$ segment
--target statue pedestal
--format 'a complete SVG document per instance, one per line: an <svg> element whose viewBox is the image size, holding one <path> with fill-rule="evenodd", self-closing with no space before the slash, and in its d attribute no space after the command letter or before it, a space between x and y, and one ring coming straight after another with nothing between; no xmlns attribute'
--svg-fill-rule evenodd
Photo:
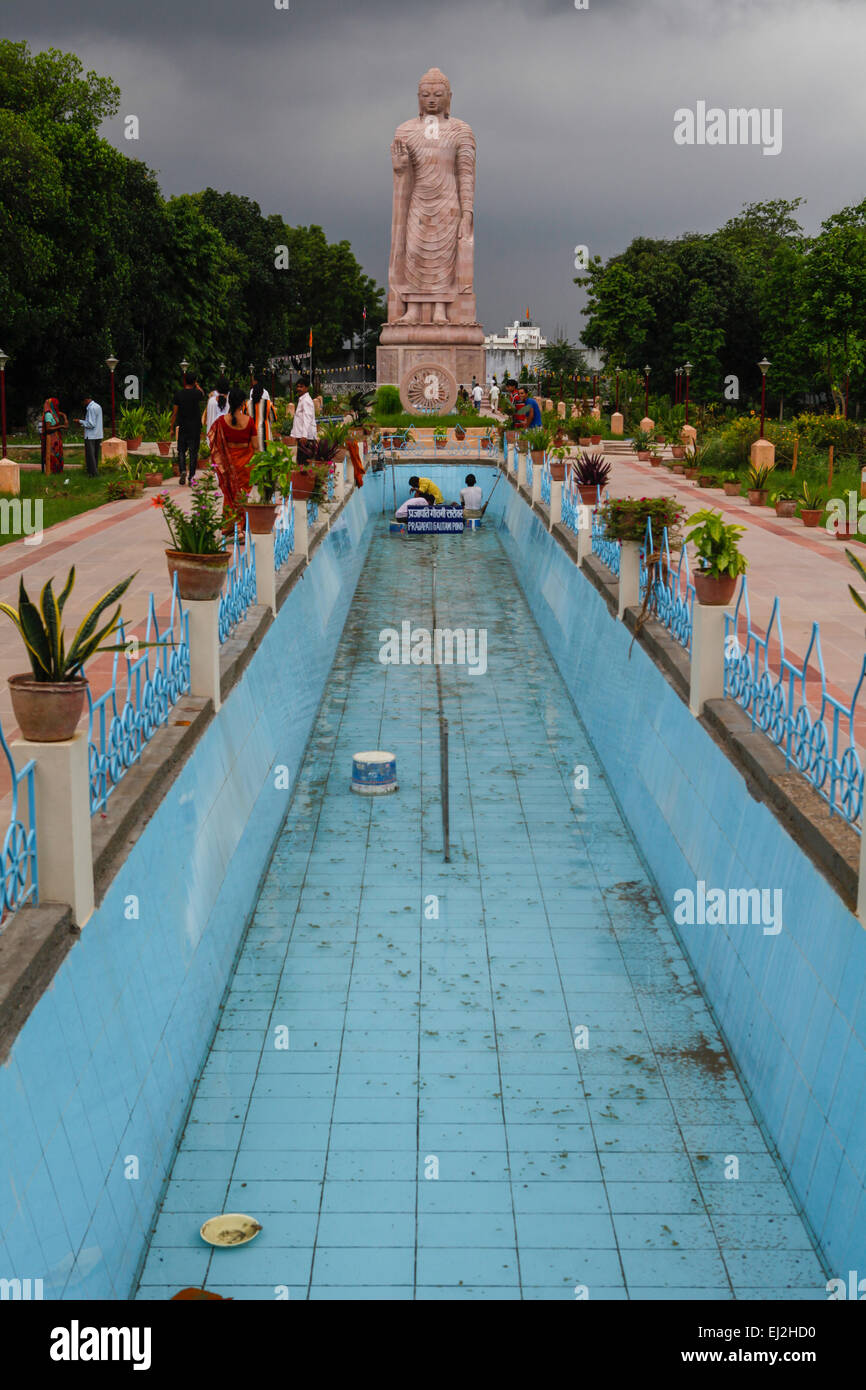
<svg viewBox="0 0 866 1390"><path fill-rule="evenodd" d="M16 496L20 494L20 466L6 456L0 460L0 493Z"/></svg>
<svg viewBox="0 0 866 1390"><path fill-rule="evenodd" d="M483 328L477 324L449 324L444 325L422 324L412 325L388 324L382 328L377 353L377 384L391 384L400 386L407 374L417 368L432 364L440 366L451 374L458 386L470 386L473 376L483 385L486 381L486 353Z"/></svg>
<svg viewBox="0 0 866 1390"><path fill-rule="evenodd" d="M103 440L101 448L101 456L102 460L115 459L125 460L127 457L127 446L125 441L115 436Z"/></svg>

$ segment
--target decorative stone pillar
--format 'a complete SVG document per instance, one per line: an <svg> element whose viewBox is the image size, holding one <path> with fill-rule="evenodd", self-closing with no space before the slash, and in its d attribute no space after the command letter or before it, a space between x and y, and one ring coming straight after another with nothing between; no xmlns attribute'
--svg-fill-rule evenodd
<svg viewBox="0 0 866 1390"><path fill-rule="evenodd" d="M274 545L274 536L272 532L265 535L251 535L250 539L254 548L256 580L256 603L270 609L271 613L276 617L276 595Z"/></svg>
<svg viewBox="0 0 866 1390"><path fill-rule="evenodd" d="M612 435L617 436L623 436L624 430L624 416L619 412L612 413L610 425Z"/></svg>
<svg viewBox="0 0 866 1390"><path fill-rule="evenodd" d="M305 561L309 562L309 534L307 514L307 500L293 500L294 522L294 545L295 553L304 557Z"/></svg>
<svg viewBox="0 0 866 1390"><path fill-rule="evenodd" d="M566 404L564 401L560 401L557 406L557 414L559 418L564 419L566 418Z"/></svg>
<svg viewBox="0 0 866 1390"><path fill-rule="evenodd" d="M683 445L687 448L696 442L697 434L695 427L688 425L683 425L681 432L681 440Z"/></svg>
<svg viewBox="0 0 866 1390"><path fill-rule="evenodd" d="M626 609L640 604L640 543L636 541L623 541L621 545L618 599L618 619L623 620Z"/></svg>
<svg viewBox="0 0 866 1390"><path fill-rule="evenodd" d="M346 493L346 460L345 457L336 461L335 484L334 490L336 503L341 503Z"/></svg>
<svg viewBox="0 0 866 1390"><path fill-rule="evenodd" d="M774 465L775 459L775 447L769 439L759 438L751 445L750 458L753 467L770 467Z"/></svg>
<svg viewBox="0 0 866 1390"><path fill-rule="evenodd" d="M5 456L0 462L0 494L16 496L20 494L20 465Z"/></svg>
<svg viewBox="0 0 866 1390"><path fill-rule="evenodd" d="M185 601L185 610L189 617L190 675L190 694L196 697L212 700L215 712L219 710L221 703L220 685L219 598L209 600Z"/></svg>
<svg viewBox="0 0 866 1390"><path fill-rule="evenodd" d="M647 416L640 421L640 429L651 433L654 429L654 423L653 419Z"/></svg>
<svg viewBox="0 0 866 1390"><path fill-rule="evenodd" d="M563 481L552 480L551 485L550 509L549 518L549 530L552 531L554 527L562 521L562 499Z"/></svg>
<svg viewBox="0 0 866 1390"><path fill-rule="evenodd" d="M10 745L16 769L20 770L31 759L35 759L34 786L39 888L41 902L69 903L76 926L83 927L94 911L94 895L88 741L88 733L82 732L65 742L40 743L17 739ZM26 823L29 813L26 779L21 785L25 804L20 818Z"/></svg>
<svg viewBox="0 0 866 1390"><path fill-rule="evenodd" d="M695 717L700 716L707 700L722 698L724 690L725 607L704 605L695 600L693 607L693 621L691 651L689 708Z"/></svg>
<svg viewBox="0 0 866 1390"><path fill-rule="evenodd" d="M103 440L101 448L101 457L103 461L114 459L126 460L127 456L127 446L125 441L115 437L111 437Z"/></svg>

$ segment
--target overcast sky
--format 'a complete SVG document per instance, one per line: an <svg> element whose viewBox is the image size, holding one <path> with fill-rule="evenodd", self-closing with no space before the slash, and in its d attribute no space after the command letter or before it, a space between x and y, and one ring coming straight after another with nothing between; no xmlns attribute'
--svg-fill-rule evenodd
<svg viewBox="0 0 866 1390"><path fill-rule="evenodd" d="M112 76L122 89L121 115L103 131L110 140L156 169L165 195L211 187L249 196L295 223L320 223L331 240L348 238L365 270L385 285L389 250L392 181L389 148L396 124L416 114L417 81L430 66L442 67L453 85L453 113L470 123L477 138L476 270L479 316L488 331L499 331L527 308L546 331L580 335L582 296L573 283L576 244L607 258L639 234L660 237L714 229L752 199L805 196L802 220L811 231L832 211L866 197L866 80L866 2L857 0L593 0L580 12L571 0L290 0L286 11L265 0L3 0L2 36L76 52L87 67ZM782 153L766 157L759 146L685 147L674 144L674 111L707 102L707 106L782 108ZM140 141L123 140L123 114L140 117Z"/></svg>

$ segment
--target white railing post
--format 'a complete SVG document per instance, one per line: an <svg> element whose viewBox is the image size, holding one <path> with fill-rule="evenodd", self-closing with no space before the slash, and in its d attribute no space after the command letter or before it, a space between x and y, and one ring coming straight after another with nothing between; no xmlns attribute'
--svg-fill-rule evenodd
<svg viewBox="0 0 866 1390"><path fill-rule="evenodd" d="M562 501L563 481L552 480L551 485L549 523L549 530L552 531L554 527L562 521Z"/></svg>
<svg viewBox="0 0 866 1390"><path fill-rule="evenodd" d="M335 502L339 503L343 500L346 490L346 460L343 458L337 461L335 476Z"/></svg>
<svg viewBox="0 0 866 1390"><path fill-rule="evenodd" d="M581 502L578 513L577 550L577 564L579 568L592 552L592 508Z"/></svg>
<svg viewBox="0 0 866 1390"><path fill-rule="evenodd" d="M527 483L527 454L518 452L517 469L517 476L518 486L526 487Z"/></svg>
<svg viewBox="0 0 866 1390"><path fill-rule="evenodd" d="M269 609L276 616L276 595L274 545L274 534L271 532L265 535L252 534L250 538L255 554L256 588L256 603Z"/></svg>
<svg viewBox="0 0 866 1390"><path fill-rule="evenodd" d="M695 601L693 608L689 707L694 716L699 717L707 700L720 698L724 695L725 607L720 605L703 605Z"/></svg>
<svg viewBox="0 0 866 1390"><path fill-rule="evenodd" d="M19 739L12 743L11 750L17 771L34 758L34 787L39 893L40 902L69 903L76 926L83 927L94 911L94 892L90 795L88 733L82 732L65 742L39 743ZM26 778L20 785L19 792L27 800ZM28 805L20 817L27 823L30 809Z"/></svg>
<svg viewBox="0 0 866 1390"><path fill-rule="evenodd" d="M542 495L541 491L543 474L543 468L538 467L534 467L533 471L531 489L531 498L533 505L542 501Z"/></svg>
<svg viewBox="0 0 866 1390"><path fill-rule="evenodd" d="M309 534L307 514L307 500L293 500L295 553L303 556L307 563L309 560Z"/></svg>
<svg viewBox="0 0 866 1390"><path fill-rule="evenodd" d="M622 541L621 546L618 603L618 619L622 621L627 608L638 605L640 600L640 543L636 541Z"/></svg>
<svg viewBox="0 0 866 1390"><path fill-rule="evenodd" d="M189 624L190 674L190 694L195 697L212 700L215 712L219 710L221 703L220 683L219 598L209 600L185 600L185 611L188 615Z"/></svg>
<svg viewBox="0 0 866 1390"><path fill-rule="evenodd" d="M866 924L866 833L861 833L860 846L857 909L857 916L862 923Z"/></svg>

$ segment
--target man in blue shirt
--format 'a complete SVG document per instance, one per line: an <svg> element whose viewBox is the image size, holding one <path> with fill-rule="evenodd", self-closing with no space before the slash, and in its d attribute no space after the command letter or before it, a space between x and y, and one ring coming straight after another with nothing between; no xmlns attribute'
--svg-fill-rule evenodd
<svg viewBox="0 0 866 1390"><path fill-rule="evenodd" d="M89 395L83 398L85 409L85 417L76 421L84 426L85 467L88 475L92 477L97 476L98 472L103 434L103 416L102 407Z"/></svg>

